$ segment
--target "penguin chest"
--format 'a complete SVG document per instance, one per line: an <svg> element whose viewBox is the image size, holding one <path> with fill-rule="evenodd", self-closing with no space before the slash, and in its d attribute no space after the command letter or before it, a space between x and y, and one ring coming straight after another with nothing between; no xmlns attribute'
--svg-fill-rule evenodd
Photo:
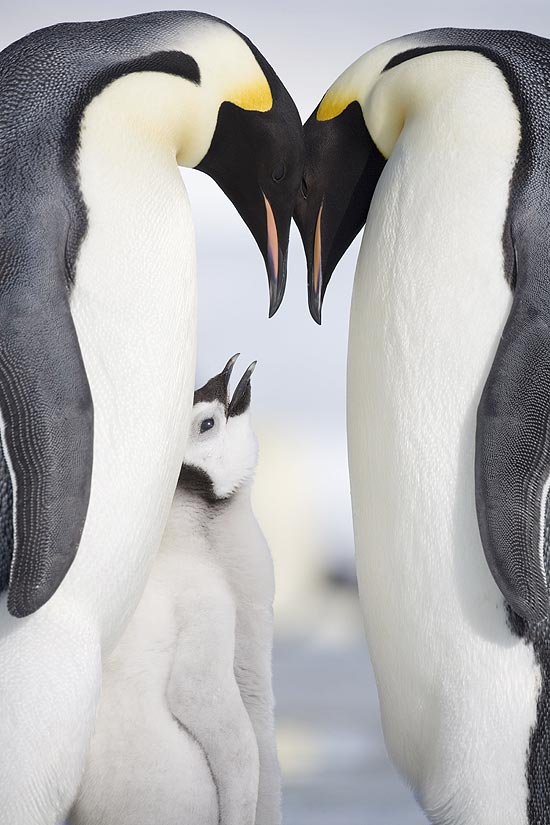
<svg viewBox="0 0 550 825"><path fill-rule="evenodd" d="M470 153L450 175L449 146L439 153L434 130L429 145L413 125L409 140L397 145L381 177L370 212L357 269L351 313L348 370L348 426L350 469L359 582L369 644L378 683L386 740L394 760L420 794L436 806L449 801L430 799L430 786L458 794L464 781L491 799L493 780L505 789L508 780L515 796L504 801L518 823L525 817L525 762L530 730L535 718L538 673L531 648L510 633L501 595L485 562L476 520L474 489L474 447L477 404L511 303L511 294L503 273L502 235L517 144L510 140L509 152ZM506 765L493 759L496 752L503 754Z"/></svg>
<svg viewBox="0 0 550 825"><path fill-rule="evenodd" d="M175 164L167 165L163 159L150 158L145 190L142 169L138 181L127 175L112 175L108 187L99 170L81 158L81 181L88 212L88 230L81 249L70 303L94 404L94 451L91 498L82 541L66 586L77 590L80 599L87 598L106 633L114 632L134 607L160 539L181 464L188 428L195 372L196 292L194 235L187 196Z"/></svg>

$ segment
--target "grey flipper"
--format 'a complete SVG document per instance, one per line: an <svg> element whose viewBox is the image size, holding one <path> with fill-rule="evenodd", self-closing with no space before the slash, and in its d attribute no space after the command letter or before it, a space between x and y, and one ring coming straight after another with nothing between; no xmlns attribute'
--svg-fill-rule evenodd
<svg viewBox="0 0 550 825"><path fill-rule="evenodd" d="M20 617L30 614L47 602L62 581L77 551L88 507L93 453L93 413L92 400L69 307L65 276L63 222L58 221L54 207L47 216L37 207L34 220L19 233L15 231L3 239L0 251L0 408L2 419L2 448L8 465L13 494L13 553L9 575L8 608L12 615Z"/></svg>
<svg viewBox="0 0 550 825"><path fill-rule="evenodd" d="M535 296L518 291L478 408L476 442L476 504L481 537L492 574L511 608L530 623L537 623L547 618L549 599L547 579L548 549L548 516L546 486L550 473L550 309Z"/></svg>
<svg viewBox="0 0 550 825"><path fill-rule="evenodd" d="M521 142L511 183L507 217L502 231L506 274L514 294L513 304L478 408L475 463L476 503L480 533L488 565L505 598L516 614L532 625L544 620L550 614L550 597L547 580L550 548L545 485L550 478L550 192L547 169L550 157L550 41L522 32L447 29L430 31L415 36L423 45L394 57L387 68L425 53L444 50L464 50L478 52L496 63L506 79L520 115Z"/></svg>
<svg viewBox="0 0 550 825"><path fill-rule="evenodd" d="M8 588L11 561L13 554L13 521L12 508L13 504L12 485L9 473L9 469L4 457L0 443L0 593Z"/></svg>

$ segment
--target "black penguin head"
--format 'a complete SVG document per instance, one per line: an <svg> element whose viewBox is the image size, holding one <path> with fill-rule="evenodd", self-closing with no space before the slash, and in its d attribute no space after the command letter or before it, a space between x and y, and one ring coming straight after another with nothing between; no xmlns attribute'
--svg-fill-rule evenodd
<svg viewBox="0 0 550 825"><path fill-rule="evenodd" d="M238 383L231 398L229 391L229 380L238 354L230 359L222 371L211 379L201 388L195 392L194 404L187 447L178 485L180 489L197 494L210 503L226 501L240 488L252 479L257 461L257 443L251 424L249 412L251 397L251 377L257 362L249 366Z"/></svg>
<svg viewBox="0 0 550 825"><path fill-rule="evenodd" d="M296 200L294 216L304 244L308 269L308 296L311 315L317 323L321 323L321 309L326 288L333 272L341 258L365 223L373 193L385 160L376 147L366 127L362 106L356 99L334 99L329 91L304 125L306 156L302 184Z"/></svg>
<svg viewBox="0 0 550 825"><path fill-rule="evenodd" d="M261 72L263 87L259 95L257 88L252 94L238 95L221 103L212 140L205 156L195 167L212 177L232 202L249 228L259 247L267 269L270 298L269 317L275 313L283 298L286 281L287 255L290 227L295 200L302 176L304 155L303 135L300 117L292 98L270 65L250 41L242 35L239 35L247 44Z"/></svg>

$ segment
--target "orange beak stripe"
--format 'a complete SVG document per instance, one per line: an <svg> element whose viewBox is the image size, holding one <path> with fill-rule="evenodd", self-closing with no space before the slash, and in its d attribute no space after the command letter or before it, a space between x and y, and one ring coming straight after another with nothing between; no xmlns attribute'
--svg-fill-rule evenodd
<svg viewBox="0 0 550 825"><path fill-rule="evenodd" d="M321 254L322 250L321 241L321 219L323 208L323 203L319 210L316 226L314 242L313 280L313 286L315 294L317 294L319 290L321 270Z"/></svg>
<svg viewBox="0 0 550 825"><path fill-rule="evenodd" d="M273 273L276 281L278 278L279 252L277 227L272 209L268 199L264 193L264 198L266 210L267 222L268 256L271 266L271 270Z"/></svg>

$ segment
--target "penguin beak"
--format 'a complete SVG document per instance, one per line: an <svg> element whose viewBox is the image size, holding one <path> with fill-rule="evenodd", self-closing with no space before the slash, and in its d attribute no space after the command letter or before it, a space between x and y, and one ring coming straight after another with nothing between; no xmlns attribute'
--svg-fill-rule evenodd
<svg viewBox="0 0 550 825"><path fill-rule="evenodd" d="M269 318L274 315L281 303L285 292L287 268L287 253L294 203L302 175L304 150L302 125L296 108L287 92L281 90L275 95L272 109L266 112L244 111L225 101L220 108L215 132L210 148L203 159L195 168L209 175L229 198L254 237L265 263L269 284ZM283 170L280 177L274 174L280 166Z"/></svg>
<svg viewBox="0 0 550 825"><path fill-rule="evenodd" d="M325 292L332 273L329 268L326 250L323 216L325 204L323 193L310 193L309 188L307 196L299 193L296 204L294 217L300 231L305 250L307 266L308 302L310 313L316 323L321 324L322 306ZM309 173L310 180L316 175Z"/></svg>
<svg viewBox="0 0 550 825"><path fill-rule="evenodd" d="M240 380L233 394L227 413L227 418L239 415L245 412L249 407L251 399L251 377L258 361L254 361L249 366Z"/></svg>
<svg viewBox="0 0 550 825"><path fill-rule="evenodd" d="M228 391L229 383L234 366L240 354L241 353L236 353L229 359L222 371L221 375L227 391Z"/></svg>
<svg viewBox="0 0 550 825"><path fill-rule="evenodd" d="M306 153L304 178L295 203L294 218L298 226L304 246L308 269L308 299L310 314L319 325L325 292L333 272L341 258L365 223L375 187L385 162L368 133L360 104L355 100L342 113L330 120L318 121L316 109L304 126Z"/></svg>
<svg viewBox="0 0 550 825"><path fill-rule="evenodd" d="M315 223L315 228L313 244L313 260L311 266L308 266L308 301L310 313L313 319L320 325L321 319L322 304L328 279L326 280L323 289L322 252L321 221L323 210L323 202L318 211Z"/></svg>
<svg viewBox="0 0 550 825"><path fill-rule="evenodd" d="M294 216L295 221L298 226L303 242L307 265L308 303L311 316L320 326L322 317L322 306L325 292L332 273L329 269L326 251L327 247L323 231L323 215L325 203L324 197L314 199L312 195L305 196L298 195Z"/></svg>
<svg viewBox="0 0 550 825"><path fill-rule="evenodd" d="M273 316L279 307L283 299L286 285L287 255L286 249L281 249L275 218L272 207L266 195L262 192L264 200L266 212L267 242L267 249L265 258L269 285L269 318Z"/></svg>
<svg viewBox="0 0 550 825"><path fill-rule="evenodd" d="M239 352L230 358L221 372L212 378L202 387L195 391L194 396L193 404L217 400L227 408L229 395L229 383L234 365L239 356Z"/></svg>

